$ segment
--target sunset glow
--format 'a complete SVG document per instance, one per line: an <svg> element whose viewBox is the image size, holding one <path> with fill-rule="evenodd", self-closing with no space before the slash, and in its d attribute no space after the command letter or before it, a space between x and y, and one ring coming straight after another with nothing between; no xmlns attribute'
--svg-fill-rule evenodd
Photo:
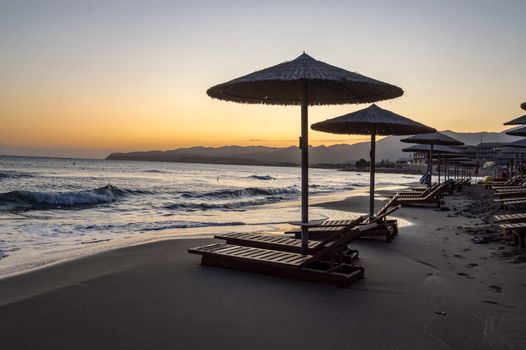
<svg viewBox="0 0 526 350"><path fill-rule="evenodd" d="M213 100L204 93L208 87L298 56L304 49L316 59L402 87L406 93L402 97L379 105L439 129L461 131L504 130L503 122L522 115L519 104L525 101L524 78L526 74L524 38L526 23L523 19L526 7L522 1L433 2L407 1L402 4L378 1L368 3L336 1L303 3L299 2L194 2L93 1L89 2L41 1L16 2L0 3L0 154L103 157L110 152L173 148L200 145L258 145L281 146L296 145L299 132L299 107L245 105ZM360 109L366 105L316 106L310 109L311 123ZM364 141L364 137L347 137L311 132L311 145ZM372 13L376 16L361 17L360 13ZM302 21L289 22L292 16Z"/></svg>

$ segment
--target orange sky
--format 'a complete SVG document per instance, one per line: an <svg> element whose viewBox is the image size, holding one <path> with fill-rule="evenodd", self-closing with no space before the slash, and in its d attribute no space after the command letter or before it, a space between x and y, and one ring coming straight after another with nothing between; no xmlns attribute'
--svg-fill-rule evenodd
<svg viewBox="0 0 526 350"><path fill-rule="evenodd" d="M525 101L524 80L526 73L524 39L526 31L524 2L477 2L477 7L450 1L436 3L408 1L397 5L380 1L362 4L335 1L309 3L299 9L294 2L243 3L229 2L220 8L215 2L135 2L123 9L119 1L93 2L91 7L53 0L45 6L36 0L21 4L0 5L0 119L0 154L102 157L113 151L164 149L197 145L264 145L283 146L296 144L299 133L299 107L244 105L210 99L205 93L208 87L297 56L305 49L313 58L403 87L405 95L378 105L441 130L470 131L499 131L504 129L503 122L522 115L519 104ZM310 108L311 123L367 107L363 105ZM349 137L310 132L313 145L363 141L365 137ZM359 14L352 21L347 20L350 13ZM288 13L294 9L296 13L292 18Z"/></svg>

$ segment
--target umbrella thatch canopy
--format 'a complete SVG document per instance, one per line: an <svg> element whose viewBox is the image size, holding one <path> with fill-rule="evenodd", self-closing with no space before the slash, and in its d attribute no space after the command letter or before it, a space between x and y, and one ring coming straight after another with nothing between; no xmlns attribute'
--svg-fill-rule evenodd
<svg viewBox="0 0 526 350"><path fill-rule="evenodd" d="M526 147L526 139L521 139L513 142L507 143L503 146L508 147L513 147L522 148Z"/></svg>
<svg viewBox="0 0 526 350"><path fill-rule="evenodd" d="M281 105L301 105L301 130L300 147L302 151L301 161L302 197L301 223L302 227L302 252L307 253L309 216L308 212L308 105L348 104L372 102L394 98L403 95L403 90L396 86L336 67L314 59L304 53L294 60L276 65L209 88L206 93L211 97L233 102Z"/></svg>
<svg viewBox="0 0 526 350"><path fill-rule="evenodd" d="M526 115L524 115L504 123L504 125L522 125L526 124Z"/></svg>
<svg viewBox="0 0 526 350"><path fill-rule="evenodd" d="M400 140L401 142L410 143L421 144L436 145L440 145L457 146L464 145L464 143L451 137L439 132L433 133L416 135L406 138Z"/></svg>
<svg viewBox="0 0 526 350"><path fill-rule="evenodd" d="M375 147L376 135L409 135L413 134L434 132L434 129L392 112L381 108L374 104L367 108L338 117L313 124L310 128L319 131L341 134L348 134L371 135L371 143L370 198L370 203L369 216L374 216L374 187L375 165Z"/></svg>
<svg viewBox="0 0 526 350"><path fill-rule="evenodd" d="M424 132L428 132L434 129L385 109L380 108L375 103L364 109L314 124L310 127L315 130L338 134L369 135L374 134L382 136L393 135L409 135Z"/></svg>
<svg viewBox="0 0 526 350"><path fill-rule="evenodd" d="M409 143L424 144L430 145L428 153L428 165L427 170L429 177L429 185L431 185L432 181L433 166L432 162L433 158L433 153L436 145L440 145L457 146L463 145L464 143L451 137L439 132L434 133L419 135L415 135L401 140L401 142Z"/></svg>
<svg viewBox="0 0 526 350"><path fill-rule="evenodd" d="M434 154L461 154L462 152L463 151L448 146L442 145L435 145L433 146L434 150ZM427 144L418 144L405 148L402 149L403 152L420 152L424 153L425 152L429 152L432 146Z"/></svg>
<svg viewBox="0 0 526 350"><path fill-rule="evenodd" d="M526 110L526 102L522 103L520 107L524 110Z"/></svg>
<svg viewBox="0 0 526 350"><path fill-rule="evenodd" d="M374 102L398 97L403 95L403 90L396 86L389 84L316 60L304 53L294 60L263 69L208 89L207 94L211 97L233 102L281 105L300 105L304 99L305 93L308 97L308 105L324 105Z"/></svg>
<svg viewBox="0 0 526 350"><path fill-rule="evenodd" d="M521 127L519 128L507 131L506 132L507 135L515 136L519 136L524 137L526 136L526 127Z"/></svg>

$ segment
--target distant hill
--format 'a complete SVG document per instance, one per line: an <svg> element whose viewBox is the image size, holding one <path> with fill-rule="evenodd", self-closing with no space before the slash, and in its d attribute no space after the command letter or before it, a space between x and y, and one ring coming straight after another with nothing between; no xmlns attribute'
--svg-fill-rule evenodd
<svg viewBox="0 0 526 350"><path fill-rule="evenodd" d="M112 153L105 159L116 160L156 161L196 163L235 164L258 165L291 165L300 163L300 150L295 146L282 148L261 146L238 146L210 147L196 146L198 147L183 148L165 151L152 151L121 153ZM311 165L322 164L340 164L357 161L361 158L368 159L370 146L370 142L362 142L351 145L340 144L329 146L309 147L309 157ZM511 142L519 138L496 132L460 133L447 130L444 133L469 145L475 145L481 142ZM389 136L377 141L377 160L385 159L393 161L409 156L400 150L408 145L400 142L401 136Z"/></svg>

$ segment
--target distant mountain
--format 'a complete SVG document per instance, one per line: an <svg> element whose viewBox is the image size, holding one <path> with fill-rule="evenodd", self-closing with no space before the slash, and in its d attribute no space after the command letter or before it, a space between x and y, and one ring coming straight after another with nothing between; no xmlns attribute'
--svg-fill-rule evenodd
<svg viewBox="0 0 526 350"><path fill-rule="evenodd" d="M183 148L165 151L153 151L122 153L112 153L105 159L118 160L157 161L195 163L236 164L257 165L291 165L300 163L300 150L295 146L282 148L276 147L254 146L240 146L208 147L198 146L189 148ZM361 142L352 145L344 144L325 146L309 147L309 157L311 165L322 164L341 164L355 161L362 158L369 159L370 142ZM469 145L475 145L481 142L512 142L519 138L496 132L460 133L447 130L444 133ZM377 141L377 160L389 160L394 161L409 155L404 153L400 150L409 145L399 142L404 137L396 136L389 136Z"/></svg>

